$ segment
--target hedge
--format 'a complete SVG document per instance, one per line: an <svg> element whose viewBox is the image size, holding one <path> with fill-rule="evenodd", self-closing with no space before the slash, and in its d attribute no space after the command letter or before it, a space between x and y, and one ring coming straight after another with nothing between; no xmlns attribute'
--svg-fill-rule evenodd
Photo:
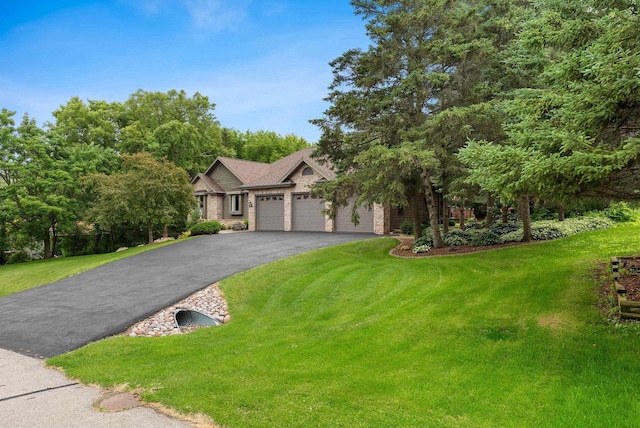
<svg viewBox="0 0 640 428"><path fill-rule="evenodd" d="M190 230L192 236L199 235L204 235L217 234L222 228L221 224L217 221L206 221L204 222L200 222L193 226Z"/></svg>

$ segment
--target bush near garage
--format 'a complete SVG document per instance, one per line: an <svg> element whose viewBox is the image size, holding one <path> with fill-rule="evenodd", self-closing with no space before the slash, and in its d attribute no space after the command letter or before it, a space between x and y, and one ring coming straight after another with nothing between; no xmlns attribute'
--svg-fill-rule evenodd
<svg viewBox="0 0 640 428"><path fill-rule="evenodd" d="M242 231L247 229L247 227L244 222L235 222L237 223L233 223L230 228L235 231Z"/></svg>
<svg viewBox="0 0 640 428"><path fill-rule="evenodd" d="M222 228L221 224L216 221L206 221L204 222L200 222L193 226L190 230L192 236L200 235L204 235L217 234Z"/></svg>

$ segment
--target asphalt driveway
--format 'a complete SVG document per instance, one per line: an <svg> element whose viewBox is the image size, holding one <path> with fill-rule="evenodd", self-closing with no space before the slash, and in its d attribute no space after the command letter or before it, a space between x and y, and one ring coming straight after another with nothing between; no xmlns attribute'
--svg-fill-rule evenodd
<svg viewBox="0 0 640 428"><path fill-rule="evenodd" d="M99 339L122 332L135 323L211 284L232 275L269 262L314 249L374 237L365 234L310 233L297 232L247 232L201 237L181 242L123 259L44 286L0 298L0 348L35 357L50 357L67 352Z"/></svg>

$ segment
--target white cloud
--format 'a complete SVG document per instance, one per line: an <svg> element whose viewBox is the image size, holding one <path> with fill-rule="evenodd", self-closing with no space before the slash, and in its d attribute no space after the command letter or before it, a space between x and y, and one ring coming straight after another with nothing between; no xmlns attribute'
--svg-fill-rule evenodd
<svg viewBox="0 0 640 428"><path fill-rule="evenodd" d="M232 1L216 0L182 0L182 1L188 12L195 29L202 31L213 31L234 30L247 18L247 8L250 2L246 0L236 0Z"/></svg>
<svg viewBox="0 0 640 428"><path fill-rule="evenodd" d="M188 16L191 27L198 32L216 32L228 30L234 30L247 19L248 9L251 0L118 0L122 3L139 10L148 15L159 15L163 14L170 15L174 19L185 12Z"/></svg>

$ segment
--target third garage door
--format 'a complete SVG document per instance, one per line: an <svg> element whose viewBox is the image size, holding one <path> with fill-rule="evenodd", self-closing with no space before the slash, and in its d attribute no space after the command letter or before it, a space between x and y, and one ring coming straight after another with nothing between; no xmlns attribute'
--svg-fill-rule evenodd
<svg viewBox="0 0 640 428"><path fill-rule="evenodd" d="M359 216L359 222L357 226L353 224L351 219L353 206L353 200L345 207L338 207L335 220L335 232L360 232L373 233L373 211L362 206L357 209Z"/></svg>
<svg viewBox="0 0 640 428"><path fill-rule="evenodd" d="M283 195L265 195L256 197L256 229L264 231L284 231L284 199Z"/></svg>
<svg viewBox="0 0 640 428"><path fill-rule="evenodd" d="M294 194L292 197L292 229L296 231L325 231L325 218L321 211L325 208L323 199L318 198L314 198L307 194Z"/></svg>

